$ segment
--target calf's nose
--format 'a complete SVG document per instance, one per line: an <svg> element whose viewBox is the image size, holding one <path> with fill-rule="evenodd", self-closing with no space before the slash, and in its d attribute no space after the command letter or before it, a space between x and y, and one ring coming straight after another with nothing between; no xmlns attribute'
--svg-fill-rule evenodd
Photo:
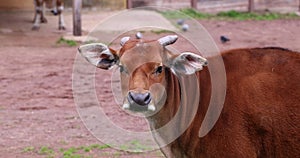
<svg viewBox="0 0 300 158"><path fill-rule="evenodd" d="M145 106L149 104L151 100L151 94L147 92L148 93L141 93L129 92L129 93L128 97L130 97L129 99L133 100L134 102L142 106Z"/></svg>

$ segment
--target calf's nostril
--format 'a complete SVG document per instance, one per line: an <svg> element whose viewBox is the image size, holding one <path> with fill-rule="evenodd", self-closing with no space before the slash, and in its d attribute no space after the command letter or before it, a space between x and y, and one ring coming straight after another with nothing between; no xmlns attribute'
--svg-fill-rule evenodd
<svg viewBox="0 0 300 158"><path fill-rule="evenodd" d="M151 100L151 96L150 93L146 93L146 98L145 96L144 102L147 104L149 104Z"/></svg>

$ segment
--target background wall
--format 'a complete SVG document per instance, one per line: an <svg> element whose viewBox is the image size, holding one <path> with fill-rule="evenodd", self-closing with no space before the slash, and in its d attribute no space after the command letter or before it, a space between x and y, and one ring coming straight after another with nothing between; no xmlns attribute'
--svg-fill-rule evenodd
<svg viewBox="0 0 300 158"><path fill-rule="evenodd" d="M0 9L3 10L32 10L34 8L33 1L34 0L0 0Z"/></svg>
<svg viewBox="0 0 300 158"><path fill-rule="evenodd" d="M199 1L198 5L198 9L203 11L210 10L214 8L222 8L235 9L240 10L239 8L243 8L241 10L246 10L248 2L248 0L197 0ZM134 7L152 5L156 5L165 7L176 8L185 8L190 7L190 0L132 0L133 6ZM261 10L266 9L270 9L279 7L282 10L283 7L289 8L293 8L294 10L298 10L299 0L255 0L255 9ZM108 10L125 9L126 4L126 0L82 0L83 4L83 7L92 8L94 7ZM0 0L0 10L32 10L34 7L33 0ZM65 7L72 7L72 0L65 0Z"/></svg>

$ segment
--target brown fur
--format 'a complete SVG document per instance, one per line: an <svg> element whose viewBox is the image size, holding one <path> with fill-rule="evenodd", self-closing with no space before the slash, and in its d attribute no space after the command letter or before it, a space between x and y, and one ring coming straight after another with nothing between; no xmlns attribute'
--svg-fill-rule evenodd
<svg viewBox="0 0 300 158"><path fill-rule="evenodd" d="M300 86L300 53L295 52L280 48L270 47L268 48L238 49L226 51L221 54L224 62L226 73L227 85L225 101L221 115L213 128L206 136L199 138L199 130L209 105L211 95L211 80L208 67L196 73L199 81L200 97L198 110L191 124L182 135L166 147L162 148L162 152L168 157L212 158L273 157L292 158L300 156L300 131L299 127ZM119 58L122 66L128 70L127 73L122 72L121 75L122 86L122 90L135 91L139 92L148 91L152 84L159 83L166 87L167 98L163 107L155 115L148 117L149 122L152 129L157 129L168 123L178 111L179 106L181 99L181 88L177 77L173 74L169 68L165 66L164 71L159 74L154 73L155 69L165 60L161 59L160 55L172 57L176 56L162 48L156 41L150 41L130 40L124 45L120 51L112 51L113 54ZM157 140L161 137L163 138L174 133L164 131L153 137ZM179 128L188 116L184 112L179 114L182 120ZM213 63L216 57L208 58L208 63ZM138 47L137 43L148 43ZM183 108L189 108L188 105L183 104ZM152 94L158 91L151 91ZM174 131L179 129L170 129ZM153 97L153 100L158 98Z"/></svg>
<svg viewBox="0 0 300 158"><path fill-rule="evenodd" d="M295 52L282 49L272 48L256 48L252 49L240 49L232 50L222 53L227 76L227 92L224 107L220 117L212 130L203 138L198 137L199 129L206 112L210 100L211 86L209 70L206 68L198 73L200 84L201 99L199 103L197 114L190 127L181 136L168 146L170 153L165 154L170 157L202 157L206 158L213 157L281 157L298 157L300 154L299 116L300 94L300 54ZM179 104L179 86L176 77L168 71L166 75L168 96L167 101L163 109L150 119L151 121L155 120L154 128L158 128L170 121L176 112ZM208 58L209 62L215 58Z"/></svg>

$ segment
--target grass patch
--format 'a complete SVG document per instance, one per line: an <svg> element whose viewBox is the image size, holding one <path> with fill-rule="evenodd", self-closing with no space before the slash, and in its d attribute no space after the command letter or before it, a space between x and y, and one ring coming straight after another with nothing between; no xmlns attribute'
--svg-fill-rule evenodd
<svg viewBox="0 0 300 158"><path fill-rule="evenodd" d="M159 11L159 13L163 15L165 18L170 19L177 19L184 18L188 18L187 15L183 14L182 10L178 10L180 11Z"/></svg>
<svg viewBox="0 0 300 158"><path fill-rule="evenodd" d="M255 13L241 12L233 11L234 10L226 12L221 12L215 15L220 18L225 18L237 20L269 20L286 19L295 19L300 17L295 14L296 13L287 13L285 14L272 12L260 13Z"/></svg>
<svg viewBox="0 0 300 158"><path fill-rule="evenodd" d="M31 146L30 146L23 148L22 152L24 153L37 154L43 157L48 158L54 158L58 157L65 158L88 158L105 156L106 157L116 157L114 158L120 157L124 154L126 153L126 155L132 154L133 155L137 155L141 154L140 152L144 151L150 148L145 145L144 145L137 140L133 140L124 145L123 144L120 148L126 152L118 151L104 150L110 148L110 146L105 144L96 144L79 146L73 147L63 148L52 148L48 146L35 147ZM129 149L133 150L134 148L135 152L127 152L125 151Z"/></svg>
<svg viewBox="0 0 300 158"><path fill-rule="evenodd" d="M70 148L69 148L65 150L64 149L60 149L60 150L63 154L63 158L79 158L83 157L79 154L76 153L79 151L77 148L72 147Z"/></svg>
<svg viewBox="0 0 300 158"><path fill-rule="evenodd" d="M213 17L214 15L212 14L199 12L193 9L182 9L179 11L183 14L193 18L200 19L208 19Z"/></svg>
<svg viewBox="0 0 300 158"><path fill-rule="evenodd" d="M31 146L27 146L29 147L25 147L22 152L26 153L35 151L35 147Z"/></svg>
<svg viewBox="0 0 300 158"><path fill-rule="evenodd" d="M157 34L160 35L158 34L169 33L174 33L172 31L161 29L157 30L151 30L151 33Z"/></svg>
<svg viewBox="0 0 300 158"><path fill-rule="evenodd" d="M101 150L105 149L110 148L110 146L105 144L104 145L94 144L93 145L85 146L76 147L72 147L65 149L61 148L60 151L63 155L63 158L75 158L90 157L88 156L87 156L83 153L89 153L96 150Z"/></svg>
<svg viewBox="0 0 300 158"><path fill-rule="evenodd" d="M54 158L55 156L56 155L54 150L46 146L43 146L39 149L38 154L42 155L46 155L47 157L48 158Z"/></svg>
<svg viewBox="0 0 300 158"><path fill-rule="evenodd" d="M141 144L138 140L134 140L130 142L133 147L134 145L134 149L135 148L137 152L140 152L151 149L151 148L143 144Z"/></svg>
<svg viewBox="0 0 300 158"><path fill-rule="evenodd" d="M137 140L133 140L129 142L127 143L129 144L126 144L120 145L120 149L124 151L128 151L129 150L134 151L131 153L135 154L138 154L144 151L150 150L152 148L148 146L141 143Z"/></svg>
<svg viewBox="0 0 300 158"><path fill-rule="evenodd" d="M200 19L207 19L226 20L268 20L287 19L300 19L300 17L294 13L287 13L285 14L272 12L258 13L241 12L235 11L233 10L224 12L220 12L216 14L204 13L197 11L193 9L182 9L178 11L171 11L161 12L162 15L169 19L181 19L179 18L187 19L191 18Z"/></svg>
<svg viewBox="0 0 300 158"><path fill-rule="evenodd" d="M67 45L71 47L73 46L77 46L79 44L77 42L73 40L69 40L65 39L62 37L56 42L58 44L62 44Z"/></svg>

